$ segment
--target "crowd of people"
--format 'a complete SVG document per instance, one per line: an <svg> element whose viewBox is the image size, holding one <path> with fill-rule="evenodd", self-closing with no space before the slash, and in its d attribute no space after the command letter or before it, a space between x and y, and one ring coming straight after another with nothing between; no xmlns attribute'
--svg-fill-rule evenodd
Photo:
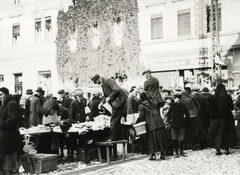
<svg viewBox="0 0 240 175"><path fill-rule="evenodd" d="M41 87L37 88L34 93L32 89L27 89L25 97L18 94L10 95L8 89L4 87L0 88L0 99L1 103L0 114L0 173L10 174L18 168L17 157L21 137L19 131L20 127L28 128L42 125L59 124L59 125L84 122L89 121L93 121L95 117L102 113L111 116L110 123L110 131L108 141L115 141L120 138L121 130L121 123L127 120L128 116L137 113L140 115L135 123L146 121L147 134L144 136L147 138L148 150L151 156L148 160L156 160L155 152L160 152L160 159L164 160L166 156L173 156L177 158L180 156L188 157L183 149L204 149L207 147L212 147L216 149L216 155L222 155L221 149L225 149L225 154L230 154L229 148L235 147L237 140L237 134L232 111L240 107L240 97L229 92L223 84L219 84L211 93L207 87L201 89L196 87L192 88L188 87L171 89L163 89L156 77L152 76L151 70L145 70L142 75L146 77L142 88L132 87L129 92L118 85L114 79L102 77L97 74L91 78L92 82L102 86L102 92L94 92L92 98L88 99L84 97L84 91L81 89L76 89L73 96L62 89L58 91L58 96L54 97L51 93L45 96L44 91ZM63 145L67 145L68 157L70 154L70 142L65 133L56 135L45 135L38 140L38 152L51 153L59 154L59 157L64 157ZM110 103L112 108L111 112L104 108L105 103ZM77 143L77 136L75 141Z"/></svg>

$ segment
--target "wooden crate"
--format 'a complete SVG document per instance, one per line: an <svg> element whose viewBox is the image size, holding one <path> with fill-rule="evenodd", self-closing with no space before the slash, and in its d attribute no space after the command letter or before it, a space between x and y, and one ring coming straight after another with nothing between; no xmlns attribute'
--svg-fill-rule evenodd
<svg viewBox="0 0 240 175"><path fill-rule="evenodd" d="M29 156L31 157L31 161L33 165L33 171L36 173L44 173L50 171L56 170L57 168L58 159L58 155L56 154L37 154Z"/></svg>

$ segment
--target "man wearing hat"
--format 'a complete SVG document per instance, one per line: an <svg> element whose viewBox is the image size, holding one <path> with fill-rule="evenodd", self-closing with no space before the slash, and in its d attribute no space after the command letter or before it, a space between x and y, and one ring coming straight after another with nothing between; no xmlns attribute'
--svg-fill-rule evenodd
<svg viewBox="0 0 240 175"><path fill-rule="evenodd" d="M75 99L76 100L72 101L70 108L70 116L72 120L72 121L77 122L85 122L86 120L87 113L86 115L85 110L86 105L87 107L87 101L83 96L84 93L82 89L76 89L75 92Z"/></svg>
<svg viewBox="0 0 240 175"><path fill-rule="evenodd" d="M26 96L27 94L25 102L24 118L24 123L26 128L29 128L29 123L30 109L30 102L33 96L33 92L32 89L27 89L26 92Z"/></svg>
<svg viewBox="0 0 240 175"><path fill-rule="evenodd" d="M58 94L59 98L58 98L61 102L62 100L62 103L63 107L68 109L69 111L70 109L71 102L73 101L73 100L67 96L65 91L62 89L58 91Z"/></svg>
<svg viewBox="0 0 240 175"><path fill-rule="evenodd" d="M103 94L104 96L102 101L99 105L99 109L105 102L111 103L110 104L112 107L112 113L110 123L110 133L109 140L114 140L112 141L118 140L120 134L121 128L121 122L120 124L121 117L123 117L125 106L128 96L128 92L120 87L113 79L109 78L100 77L97 73L95 76L90 79L94 82L94 83L102 86Z"/></svg>
<svg viewBox="0 0 240 175"><path fill-rule="evenodd" d="M42 124L42 119L41 108L43 105L43 101L41 97L44 92L42 88L40 87L38 87L36 91L36 93L32 98L30 102L30 110L29 123L29 127L36 126L39 124Z"/></svg>
<svg viewBox="0 0 240 175"><path fill-rule="evenodd" d="M208 100L207 97L204 96L199 93L200 89L201 88L195 87L192 90L192 92L193 98L197 100L200 105L201 108L199 110L199 115L203 123L206 135L208 133L208 129L210 121L211 108ZM204 149L206 146L206 140L200 140L200 149Z"/></svg>
<svg viewBox="0 0 240 175"><path fill-rule="evenodd" d="M158 110L159 108L158 112L160 112L160 106L161 108L164 104L164 100L161 94L160 93L159 88L160 84L159 86L159 81L155 76L154 78L151 74L151 70L149 69L148 69L144 71L142 75L145 75L146 79L145 83L144 81L144 86L143 90L147 92L153 99L158 105Z"/></svg>

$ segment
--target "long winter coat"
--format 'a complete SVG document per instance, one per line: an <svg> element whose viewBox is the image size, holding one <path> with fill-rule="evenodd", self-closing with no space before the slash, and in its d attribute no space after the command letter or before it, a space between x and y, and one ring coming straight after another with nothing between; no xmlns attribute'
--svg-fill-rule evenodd
<svg viewBox="0 0 240 175"><path fill-rule="evenodd" d="M200 94L195 94L193 98L195 98L199 103L201 107L201 108L199 112L200 112L200 117L203 121L205 120L209 121L210 120L211 108L210 104L209 103L208 98Z"/></svg>
<svg viewBox="0 0 240 175"><path fill-rule="evenodd" d="M120 87L113 79L107 78L103 78L102 76L102 88L104 96L103 101L108 97L110 98L110 102L113 107L116 108L117 108L122 105L126 103L128 96L128 92Z"/></svg>
<svg viewBox="0 0 240 175"><path fill-rule="evenodd" d="M149 115L149 106L151 106L157 113L157 106L156 102L155 104L150 104L151 103L147 100L144 100L146 101L140 103L139 108L139 117L137 121L138 122L142 121L146 121L146 125L147 125L148 132L155 130L155 129L164 128L165 126L162 119L160 115L159 114L157 118L154 118L157 116L153 116ZM154 101L152 102L154 103Z"/></svg>
<svg viewBox="0 0 240 175"><path fill-rule="evenodd" d="M29 127L36 126L39 124L40 117L40 113L39 115L42 106L43 104L41 98L37 95L35 94L32 98L30 104L30 112L29 123Z"/></svg>
<svg viewBox="0 0 240 175"><path fill-rule="evenodd" d="M131 95L128 97L127 104L127 114L131 114L138 113L139 109L139 101L133 94L129 94Z"/></svg>
<svg viewBox="0 0 240 175"><path fill-rule="evenodd" d="M164 101L164 100L161 94L160 95L159 86L159 81L156 77L150 76L144 83L144 91L145 91L151 96L154 101L158 104Z"/></svg>
<svg viewBox="0 0 240 175"><path fill-rule="evenodd" d="M17 151L20 141L20 135L18 127L18 122L20 121L21 117L21 113L20 109L15 101L13 100L11 95L7 95L3 102L2 106L0 108L0 152L5 153L12 153Z"/></svg>
<svg viewBox="0 0 240 175"><path fill-rule="evenodd" d="M86 117L85 108L87 104L87 101L84 97L81 101L80 103L77 99L73 101L72 101L70 109L70 115L71 119L75 122L84 122L86 121Z"/></svg>

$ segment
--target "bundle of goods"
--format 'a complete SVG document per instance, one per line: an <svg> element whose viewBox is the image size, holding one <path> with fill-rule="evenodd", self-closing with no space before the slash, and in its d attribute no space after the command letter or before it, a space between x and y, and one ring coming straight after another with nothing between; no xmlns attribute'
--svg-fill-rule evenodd
<svg viewBox="0 0 240 175"><path fill-rule="evenodd" d="M110 118L112 118L106 115L100 115L94 118L94 122L92 126L92 129L95 130L103 130L105 128L110 127Z"/></svg>
<svg viewBox="0 0 240 175"><path fill-rule="evenodd" d="M32 127L27 129L23 127L19 128L20 134L22 135L26 134L30 133L28 134L37 133L44 133L52 131L50 130L52 129L48 126L40 125L36 126L32 126Z"/></svg>

